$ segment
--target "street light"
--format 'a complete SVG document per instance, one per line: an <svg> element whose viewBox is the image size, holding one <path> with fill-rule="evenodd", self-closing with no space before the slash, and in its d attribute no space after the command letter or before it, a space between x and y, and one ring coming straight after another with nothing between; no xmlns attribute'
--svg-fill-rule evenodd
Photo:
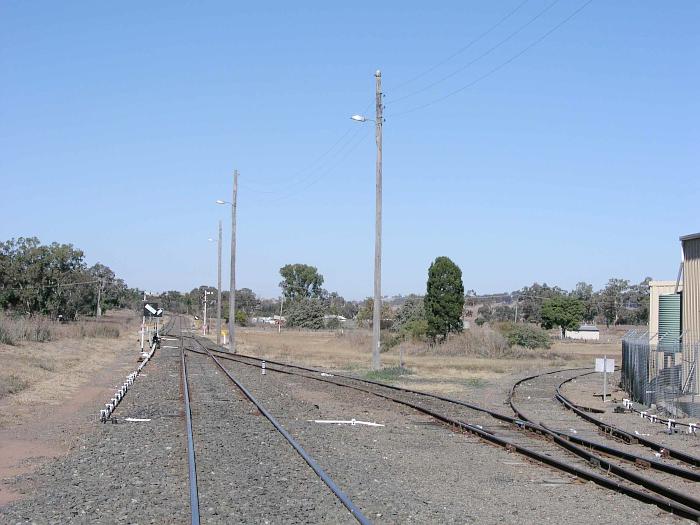
<svg viewBox="0 0 700 525"><path fill-rule="evenodd" d="M381 84L381 70L376 70L375 75L375 96L376 116L375 120L356 114L349 117L354 121L362 123L369 121L375 122L375 129L377 150L376 165L376 182L375 197L376 201L375 224L375 247L374 270L374 291L373 326L372 368L377 371L380 367L380 335L381 313L381 241L382 219L382 138L383 110Z"/></svg>
<svg viewBox="0 0 700 525"><path fill-rule="evenodd" d="M361 115L354 115L350 117L351 119L357 122L365 122L368 120L373 120Z"/></svg>
<svg viewBox="0 0 700 525"><path fill-rule="evenodd" d="M229 317L230 352L235 353L235 289L235 274L236 252L236 218L238 179L238 171L234 169L233 192L233 197L231 202L219 199L214 202L220 205L230 205L232 212L232 231L231 242L230 277Z"/></svg>

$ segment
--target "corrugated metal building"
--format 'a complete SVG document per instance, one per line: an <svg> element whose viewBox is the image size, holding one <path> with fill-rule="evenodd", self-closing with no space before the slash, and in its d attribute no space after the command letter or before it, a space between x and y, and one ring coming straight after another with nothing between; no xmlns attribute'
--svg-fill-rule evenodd
<svg viewBox="0 0 700 525"><path fill-rule="evenodd" d="M695 362L697 350L696 346L700 344L700 233L680 237L683 256L683 277L684 287L682 297L682 321L684 356L685 362ZM691 378L695 384L695 392L700 392L700 375L696 369L690 371Z"/></svg>

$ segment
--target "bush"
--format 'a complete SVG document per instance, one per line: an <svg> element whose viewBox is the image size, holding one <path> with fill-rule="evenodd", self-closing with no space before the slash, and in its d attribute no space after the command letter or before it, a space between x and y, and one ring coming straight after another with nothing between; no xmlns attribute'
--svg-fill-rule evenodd
<svg viewBox="0 0 700 525"><path fill-rule="evenodd" d="M336 317L332 316L325 320L325 327L328 329L333 329L333 330L341 328L341 320Z"/></svg>
<svg viewBox="0 0 700 525"><path fill-rule="evenodd" d="M29 387L29 382L26 380L16 375L14 374L0 378L0 398L5 396L9 394L15 394L24 390Z"/></svg>
<svg viewBox="0 0 700 525"><path fill-rule="evenodd" d="M246 326L248 322L248 316L246 312L242 310L236 310L235 321L236 324L240 326Z"/></svg>
<svg viewBox="0 0 700 525"><path fill-rule="evenodd" d="M500 323L496 326L506 339L510 347L518 346L530 349L542 348L547 349L551 347L551 341L547 332L533 324Z"/></svg>
<svg viewBox="0 0 700 525"><path fill-rule="evenodd" d="M0 318L0 344L15 345L16 341L12 333L8 328L8 327L4 321L4 319Z"/></svg>
<svg viewBox="0 0 700 525"><path fill-rule="evenodd" d="M405 375L409 375L413 374L413 370L403 367L388 367L378 370L370 371L365 374L366 378L373 381L380 381L391 382L396 380Z"/></svg>
<svg viewBox="0 0 700 525"><path fill-rule="evenodd" d="M508 344L502 335L498 332L488 327L475 327L458 334L451 334L443 344L434 346L431 350L437 354L455 356L472 356L497 358L504 357L509 357L511 354Z"/></svg>

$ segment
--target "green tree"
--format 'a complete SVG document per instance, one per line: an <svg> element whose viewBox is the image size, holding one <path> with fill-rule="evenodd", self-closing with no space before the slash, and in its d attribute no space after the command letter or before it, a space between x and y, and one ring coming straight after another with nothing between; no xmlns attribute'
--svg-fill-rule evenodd
<svg viewBox="0 0 700 525"><path fill-rule="evenodd" d="M425 321L425 310L423 297L415 295L410 295L406 300L402 306L396 311L394 328L400 330L410 323L417 321Z"/></svg>
<svg viewBox="0 0 700 525"><path fill-rule="evenodd" d="M583 303L577 299L570 297L554 297L543 302L541 310L542 324L545 328L550 329L555 326L560 327L562 338L565 330L573 330L579 327L585 313L585 309Z"/></svg>
<svg viewBox="0 0 700 525"><path fill-rule="evenodd" d="M294 301L306 298L317 298L321 297L323 291L321 287L324 281L323 277L318 271L316 267L304 264L288 264L280 269L280 273L283 279L279 284L282 289L284 295L287 300Z"/></svg>
<svg viewBox="0 0 700 525"><path fill-rule="evenodd" d="M549 298L565 295L565 291L556 286L551 287L546 284L533 283L533 286L525 287L519 292L514 292L515 299L519 301L519 315L523 320L536 323L541 323L541 309L543 301Z"/></svg>
<svg viewBox="0 0 700 525"><path fill-rule="evenodd" d="M324 328L324 309L323 305L319 299L308 298L304 298L297 301L290 303L285 313L286 323L288 327L294 327L312 329L320 329Z"/></svg>
<svg viewBox="0 0 700 525"><path fill-rule="evenodd" d="M250 288L243 288L236 291L236 310L243 310L247 316L252 315L259 305L259 301L255 293Z"/></svg>
<svg viewBox="0 0 700 525"><path fill-rule="evenodd" d="M373 320L374 302L373 297L368 297L360 304L355 317L356 322L361 326L368 325L366 326L371 326ZM391 323L392 323L393 313L390 306L386 302L382 301L381 316L382 324L382 328L388 328Z"/></svg>
<svg viewBox="0 0 700 525"><path fill-rule="evenodd" d="M591 284L584 282L578 282L575 288L570 295L574 298L582 302L584 309L583 319L588 322L592 322L595 318L597 311L593 290L593 286Z"/></svg>
<svg viewBox="0 0 700 525"><path fill-rule="evenodd" d="M462 332L462 312L464 304L464 290L461 269L448 257L440 256L430 266L428 271L427 290L424 302L427 324L427 334L434 340L439 339L444 340L450 332Z"/></svg>
<svg viewBox="0 0 700 525"><path fill-rule="evenodd" d="M623 308L625 301L625 296L630 287L628 280L615 278L611 278L605 287L600 293L600 304L601 312L606 322L607 326L618 324Z"/></svg>

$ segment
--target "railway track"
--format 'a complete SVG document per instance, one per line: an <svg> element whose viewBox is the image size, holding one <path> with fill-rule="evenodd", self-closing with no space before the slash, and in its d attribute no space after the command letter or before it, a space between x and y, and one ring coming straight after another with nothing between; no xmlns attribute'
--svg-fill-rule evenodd
<svg viewBox="0 0 700 525"><path fill-rule="evenodd" d="M526 418L523 412L514 416L497 412L444 396L433 395L345 375L334 374L330 376L316 369L267 360L267 371L297 375L368 393L412 408L458 430L471 433L486 441L556 469L657 506L669 512L696 521L700 521L700 502L691 494L699 477L695 470L641 456L583 438L571 439ZM216 345L208 341L203 343L195 338L200 344L207 347L207 352L225 360L231 360L244 365L260 367L262 359L216 350ZM651 471L663 472L666 476L662 482L647 475ZM684 490L678 489L678 479Z"/></svg>
<svg viewBox="0 0 700 525"><path fill-rule="evenodd" d="M254 406L255 413L263 416L275 430L282 437L313 471L343 506L347 509L354 520L363 525L367 525L371 523L354 503L320 466L317 462L266 409L214 354L200 344L197 338L184 336L181 321L178 328L181 352L181 362L183 393L183 400L185 407L187 440L188 444L188 461L191 515L191 523L195 525L200 523L199 500L199 492L202 486L198 483L197 466L197 445L193 428L193 409L191 400L190 389L193 379L188 371L188 356L192 350L196 352L207 356L210 363L215 365L231 383L237 391L241 393L247 402ZM198 345L203 350L196 350L189 347ZM202 367L204 363L199 362L197 366ZM235 446L242 446L239 442ZM211 397L220 397L215 395Z"/></svg>

